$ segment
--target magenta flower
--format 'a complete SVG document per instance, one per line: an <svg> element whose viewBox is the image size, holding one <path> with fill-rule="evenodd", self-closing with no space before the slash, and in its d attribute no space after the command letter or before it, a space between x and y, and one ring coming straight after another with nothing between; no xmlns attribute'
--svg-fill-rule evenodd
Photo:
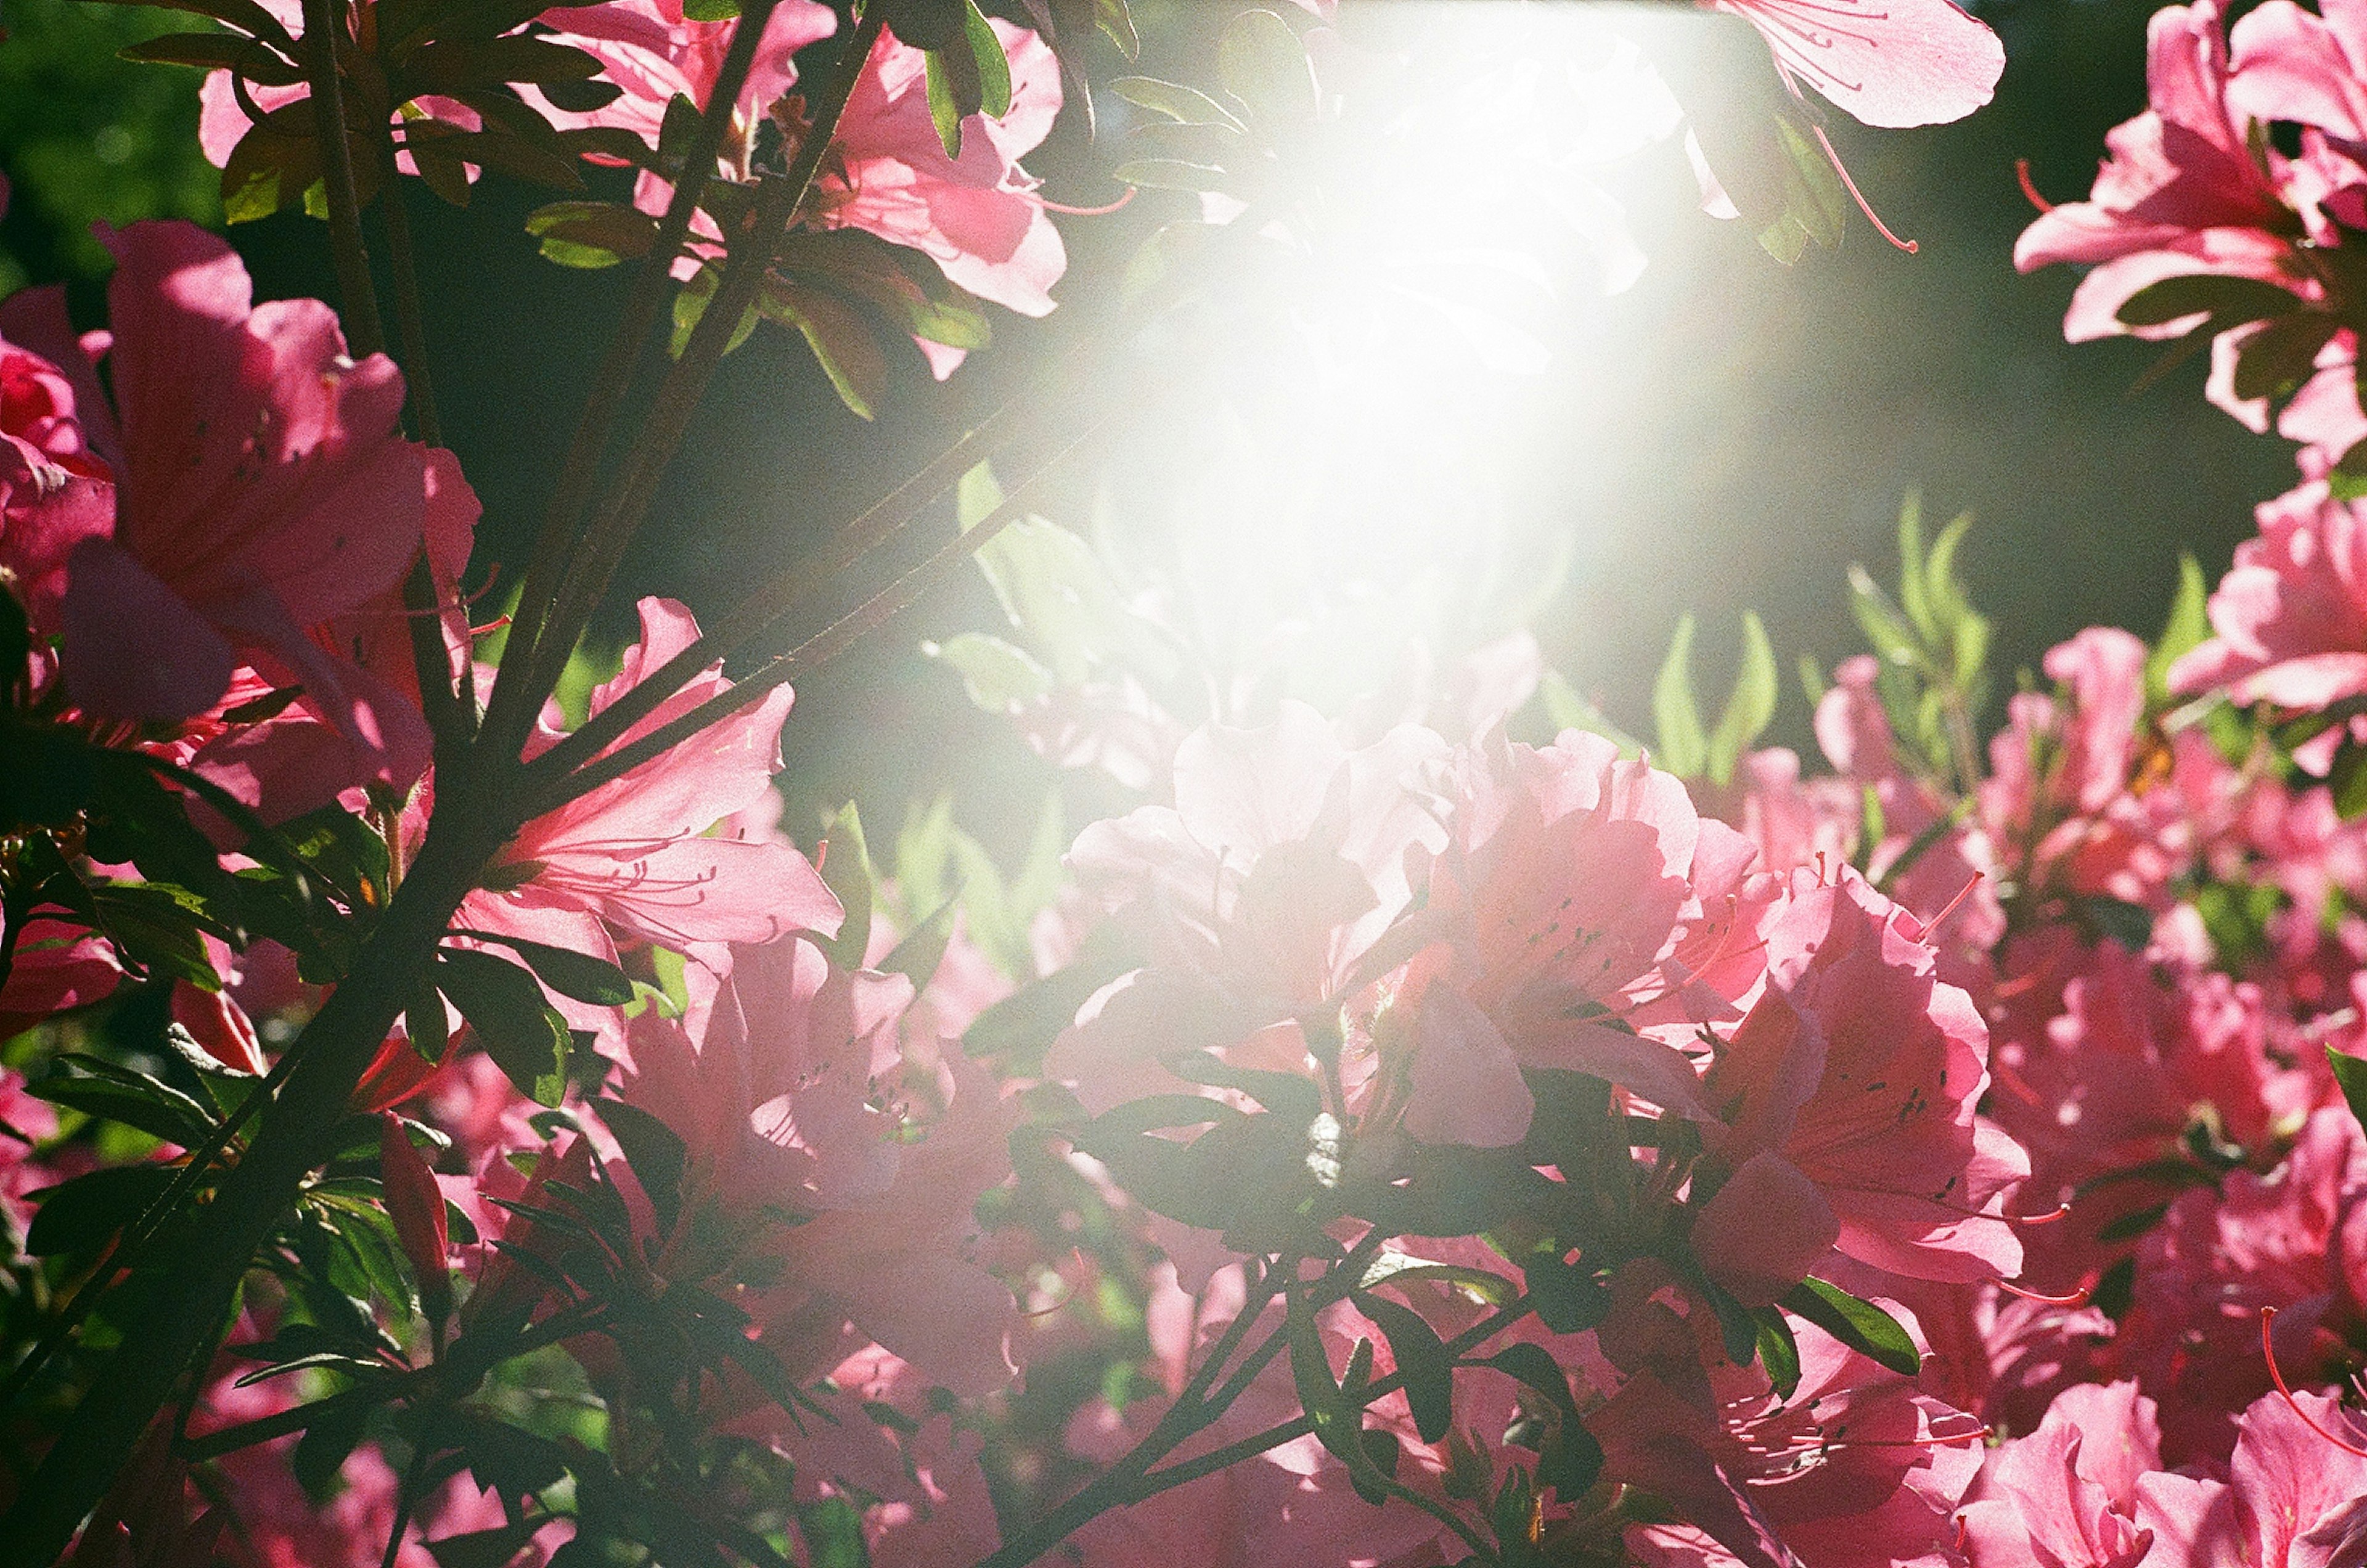
<svg viewBox="0 0 2367 1568"><path fill-rule="evenodd" d="M2003 47L1988 28L1947 0L1703 0L1708 7L1743 17L1765 39L1787 85L1806 84L1865 125L1905 128L1962 119L1989 101L2004 64Z"/></svg>

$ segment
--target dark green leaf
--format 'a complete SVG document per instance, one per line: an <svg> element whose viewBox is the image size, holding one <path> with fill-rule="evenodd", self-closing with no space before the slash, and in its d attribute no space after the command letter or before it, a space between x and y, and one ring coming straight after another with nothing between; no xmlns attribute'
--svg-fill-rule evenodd
<svg viewBox="0 0 2367 1568"><path fill-rule="evenodd" d="M2367 1127L2367 1060L2343 1054L2328 1044L2326 1051L2329 1066L2353 1116L2363 1127Z"/></svg>
<svg viewBox="0 0 2367 1568"><path fill-rule="evenodd" d="M299 1440L290 1460L290 1469L308 1495L316 1501L325 1501L334 1494L340 1470L361 1438L369 1413L368 1405L358 1401L325 1407Z"/></svg>
<svg viewBox="0 0 2367 1568"><path fill-rule="evenodd" d="M175 1173L166 1167L144 1164L103 1168L62 1184L28 1195L40 1204L26 1238L26 1251L35 1257L87 1253L138 1217L169 1187Z"/></svg>
<svg viewBox="0 0 2367 1568"><path fill-rule="evenodd" d="M563 1018L546 1003L539 985L528 972L482 951L440 950L436 971L437 986L470 1024L486 1051L519 1090L544 1106L556 1106L564 1099L571 1037Z"/></svg>
<svg viewBox="0 0 2367 1568"><path fill-rule="evenodd" d="M2237 355L2232 382L2235 398L2247 401L2261 398L2285 399L2315 372L2316 355L2343 325L2336 316L2314 310L2294 312L2272 321L2243 343Z"/></svg>
<svg viewBox="0 0 2367 1568"><path fill-rule="evenodd" d="M1778 1400L1788 1401L1798 1386L1802 1373L1796 1340L1789 1322L1781 1310L1773 1307L1760 1307L1753 1314L1758 1325L1757 1349L1760 1363L1767 1373Z"/></svg>
<svg viewBox="0 0 2367 1568"><path fill-rule="evenodd" d="M2216 331L2293 311L2300 301L2291 290L2251 277L2197 274L2163 278L2138 290L2122 304L2115 316L2123 324L2136 327L2164 325L2195 315L2210 314Z"/></svg>
<svg viewBox="0 0 2367 1568"><path fill-rule="evenodd" d="M143 1073L88 1055L74 1055L60 1058L52 1073L27 1087L28 1092L41 1100L134 1128L184 1149L200 1147L212 1136L213 1118L190 1096Z"/></svg>
<svg viewBox="0 0 2367 1568"><path fill-rule="evenodd" d="M1780 1303L1786 1310L1818 1327L1846 1346L1904 1376L1915 1376L1920 1368L1920 1357L1906 1330L1883 1309L1823 1280L1808 1279L1786 1293Z"/></svg>
<svg viewBox="0 0 2367 1568"><path fill-rule="evenodd" d="M463 928L454 928L451 934L510 948L552 990L576 1000L602 1007L620 1007L631 1003L635 995L631 981L613 962L584 953L513 936Z"/></svg>
<svg viewBox="0 0 2367 1568"><path fill-rule="evenodd" d="M595 1106L651 1204L662 1235L672 1234L679 1218L682 1200L681 1183L687 1166L687 1149L681 1137L656 1117L637 1107L619 1100L603 1100Z"/></svg>
<svg viewBox="0 0 2367 1568"><path fill-rule="evenodd" d="M1427 1444L1442 1441L1453 1422L1453 1359L1437 1334L1417 1311L1376 1293L1359 1293L1354 1303L1387 1337L1398 1367L1405 1381L1405 1390L1419 1437Z"/></svg>

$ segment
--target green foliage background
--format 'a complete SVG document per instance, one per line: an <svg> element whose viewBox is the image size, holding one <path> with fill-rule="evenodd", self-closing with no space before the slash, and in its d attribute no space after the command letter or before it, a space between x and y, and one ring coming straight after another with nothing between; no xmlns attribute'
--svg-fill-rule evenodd
<svg viewBox="0 0 2367 1568"><path fill-rule="evenodd" d="M107 270L107 254L90 231L96 220L120 225L142 218L179 217L219 227L218 177L197 148L197 73L132 64L116 54L126 44L187 27L187 18L151 8L85 4L81 0L0 0L0 163L14 182L13 199L0 227L0 295L29 282L95 279Z"/></svg>

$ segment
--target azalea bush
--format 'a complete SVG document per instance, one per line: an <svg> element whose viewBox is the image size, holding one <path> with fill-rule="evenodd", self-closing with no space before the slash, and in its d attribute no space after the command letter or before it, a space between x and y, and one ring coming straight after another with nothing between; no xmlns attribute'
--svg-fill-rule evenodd
<svg viewBox="0 0 2367 1568"><path fill-rule="evenodd" d="M2367 1547L2367 497L2355 249L2367 244L2367 17L2352 0L2170 6L2151 22L2150 108L2112 133L2090 196L2038 207L2016 261L2087 266L2064 330L2211 351L2210 400L2298 446L2299 475L2215 587L2190 558L2155 638L2090 626L2013 677L1959 568L1978 536L1904 510L1896 568L1848 581L1865 651L1803 671L1818 758L1763 743L1787 682L1756 615L1731 690L1705 700L1683 621L1644 715L1605 714L1512 623L1456 642L1432 581L1366 594L1341 542L1135 549L1035 500L1065 466L1125 463L1127 431L1217 401L1330 452L1318 484L1478 488L1467 451L1434 473L1393 426L1325 429L1309 389L1345 407L1382 357L1521 374L1538 298L1518 243L1560 247L1614 295L1645 267L1609 172L1662 144L1778 266L1886 227L1826 129L1953 121L1988 101L2005 57L1987 27L1948 4L1719 0L1693 23L1752 51L1756 96L1680 91L1612 16L1558 51L1467 31L1455 7L1412 56L1351 3L1137 18L1123 0L177 0L186 31L138 32L130 57L201 77L196 135L230 223L303 213L339 298L263 300L226 240L183 220L107 225L105 322L81 326L54 284L0 302L0 1561L130 1568L248 1564L1388 1564L2331 1568ZM708 614L630 591L625 565L732 351L786 333L856 421L895 417L900 380L975 375L1000 323L1059 305L1097 323L974 428L940 432L802 567ZM438 419L413 214L485 184L538 190L519 248L630 276L526 552L499 562ZM991 850L942 798L900 824L784 809L793 683L861 647L902 640L1070 784ZM1066 116L1124 200L1059 204L1026 166ZM1342 670L1326 650L1359 612L1399 633L1398 666ZM1066 246L1124 206L1152 215L1093 277ZM1465 212L1438 211L1441 126L1504 155L1456 166ZM1000 618L965 627L935 590L982 582ZM1496 134L1542 105L1556 138Z"/></svg>

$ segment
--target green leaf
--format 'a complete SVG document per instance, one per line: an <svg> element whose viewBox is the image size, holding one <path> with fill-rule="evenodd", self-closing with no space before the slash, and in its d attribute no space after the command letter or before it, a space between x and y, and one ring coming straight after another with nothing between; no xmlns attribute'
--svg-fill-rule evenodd
<svg viewBox="0 0 2367 1568"><path fill-rule="evenodd" d="M1786 1310L1820 1328L1837 1340L1900 1375L1912 1377L1920 1371L1921 1359L1907 1331L1883 1309L1821 1280L1808 1279L1784 1294L1780 1304Z"/></svg>
<svg viewBox="0 0 2367 1568"><path fill-rule="evenodd" d="M2291 290L2251 277L2198 274L2163 278L2136 291L2120 306L2115 318L2124 325L2138 327L2165 325L2193 316L2210 314L2215 331L2293 311L2300 300Z"/></svg>
<svg viewBox="0 0 2367 1568"><path fill-rule="evenodd" d="M849 800L823 824L824 852L820 858L821 878L839 901L844 915L838 936L825 942L815 939L833 964L845 970L864 967L872 927L877 879L855 801Z"/></svg>
<svg viewBox="0 0 2367 1568"><path fill-rule="evenodd" d="M1272 126L1312 123L1319 107L1318 90L1308 54L1296 30L1282 17L1269 10L1250 10L1235 17L1221 35L1218 47L1218 71L1225 88L1249 108L1252 118Z"/></svg>
<svg viewBox="0 0 2367 1568"><path fill-rule="evenodd" d="M28 1194L40 1205L28 1233L25 1247L28 1256L39 1257L87 1253L137 1218L169 1187L176 1172L162 1165L145 1163L103 1168L57 1186Z"/></svg>
<svg viewBox="0 0 2367 1568"><path fill-rule="evenodd" d="M602 1007L621 1007L633 1001L633 983L617 965L607 960L537 942L467 928L454 928L451 934L510 948L551 989L572 999Z"/></svg>
<svg viewBox="0 0 2367 1568"><path fill-rule="evenodd" d="M1926 642L1938 643L1942 636L1927 590L1926 567L1921 525L1921 500L1920 492L1909 490L1902 500L1897 536L1901 561L1900 603L1908 619Z"/></svg>
<svg viewBox="0 0 2367 1568"><path fill-rule="evenodd" d="M1010 112L1013 99L1013 84L1008 62L999 39L975 0L968 0L964 12L964 28L980 84L980 111L990 118L1000 119Z"/></svg>
<svg viewBox="0 0 2367 1568"><path fill-rule="evenodd" d="M2149 705L2157 707L2167 704L2170 696L2168 682L2169 671L2177 660L2209 638L2212 633L2207 606L2208 590L2203 571L2191 553L2180 553L2179 588L2163 629L2149 654L2146 668L2146 683Z"/></svg>
<svg viewBox="0 0 2367 1568"><path fill-rule="evenodd" d="M425 1061L440 1064L449 1045L449 1021L445 1003L431 976L423 979L406 1009L404 1017L406 1034L415 1053Z"/></svg>
<svg viewBox="0 0 2367 1568"><path fill-rule="evenodd" d="M685 0L684 14L687 19L707 22L731 20L740 16L740 0Z"/></svg>
<svg viewBox="0 0 2367 1568"><path fill-rule="evenodd" d="M1707 771L1712 783L1720 785L1731 784L1738 762L1775 715L1779 694L1779 679L1772 649L1762 623L1755 612L1745 612L1743 622L1743 654L1736 682L1707 749Z"/></svg>
<svg viewBox="0 0 2367 1568"><path fill-rule="evenodd" d="M1802 1371L1796 1338L1787 1318L1779 1308L1761 1306L1752 1313L1758 1325L1757 1352L1760 1363L1766 1371L1779 1401L1788 1401L1798 1387Z"/></svg>
<svg viewBox="0 0 2367 1568"><path fill-rule="evenodd" d="M1693 691L1690 665L1696 622L1689 613L1679 620L1669 650L1655 681L1652 702L1659 748L1656 765L1682 778L1700 775L1707 761L1708 747Z"/></svg>
<svg viewBox="0 0 2367 1568"><path fill-rule="evenodd" d="M1109 90L1126 101L1185 125L1217 125L1238 132L1246 129L1239 118L1213 98L1193 87L1144 76L1118 77L1108 84Z"/></svg>
<svg viewBox="0 0 2367 1568"><path fill-rule="evenodd" d="M565 1095L571 1036L563 1018L546 1003L539 985L528 971L479 950L439 950L436 973L438 987L472 1027L484 1049L520 1091L548 1108L560 1105Z"/></svg>
<svg viewBox="0 0 2367 1568"><path fill-rule="evenodd" d="M1540 681L1538 694L1548 721L1557 731L1575 729L1600 736L1616 744L1623 758L1633 761L1646 750L1643 743L1619 727L1557 671L1547 670Z"/></svg>
<svg viewBox="0 0 2367 1568"><path fill-rule="evenodd" d="M1399 1369L1405 1381L1405 1391L1419 1437L1427 1444L1442 1441L1451 1426L1453 1416L1453 1359L1437 1334L1421 1315L1408 1306L1376 1294L1362 1293L1355 1298L1355 1306L1376 1324L1387 1337Z"/></svg>
<svg viewBox="0 0 2367 1568"><path fill-rule="evenodd" d="M579 268L604 268L647 254L657 232L657 220L620 203L576 200L549 203L529 215L525 227L540 242L541 254L561 265Z"/></svg>
<svg viewBox="0 0 2367 1568"><path fill-rule="evenodd" d="M926 988L941 964L949 943L958 904L949 899L905 934L877 966L879 972L900 975L910 980L916 992Z"/></svg>
<svg viewBox="0 0 2367 1568"><path fill-rule="evenodd" d="M681 1213L683 1179L687 1168L687 1149L682 1138L656 1116L625 1101L602 1099L595 1107L651 1202L662 1236L673 1234Z"/></svg>
<svg viewBox="0 0 2367 1568"><path fill-rule="evenodd" d="M2272 320L2240 344L2231 385L2236 399L2246 402L2263 398L2282 400L2292 395L2315 371L2317 354L2343 325L2334 315L2316 310L2301 310Z"/></svg>
<svg viewBox="0 0 2367 1568"><path fill-rule="evenodd" d="M959 161L962 144L964 114L959 102L956 82L943 52L934 51L927 54L925 69L926 103L942 147L949 159Z"/></svg>
<svg viewBox="0 0 2367 1568"><path fill-rule="evenodd" d="M2343 1054L2328 1044L2326 1051L2329 1066L2355 1120L2367 1129L2367 1060Z"/></svg>
<svg viewBox="0 0 2367 1568"><path fill-rule="evenodd" d="M2346 451L2327 476L2329 491L2334 499L2349 502L2367 499L2367 439L2362 439Z"/></svg>
<svg viewBox="0 0 2367 1568"><path fill-rule="evenodd" d="M1024 649L1000 638L978 632L964 632L942 643L923 642L922 653L948 666L961 677L968 699L982 711L1000 716L1010 716L1049 695L1056 686L1052 672Z"/></svg>
<svg viewBox="0 0 2367 1568"><path fill-rule="evenodd" d="M131 1127L185 1149L201 1147L211 1138L215 1120L190 1096L142 1072L89 1055L74 1054L59 1058L52 1073L28 1086L26 1091L41 1100Z"/></svg>

